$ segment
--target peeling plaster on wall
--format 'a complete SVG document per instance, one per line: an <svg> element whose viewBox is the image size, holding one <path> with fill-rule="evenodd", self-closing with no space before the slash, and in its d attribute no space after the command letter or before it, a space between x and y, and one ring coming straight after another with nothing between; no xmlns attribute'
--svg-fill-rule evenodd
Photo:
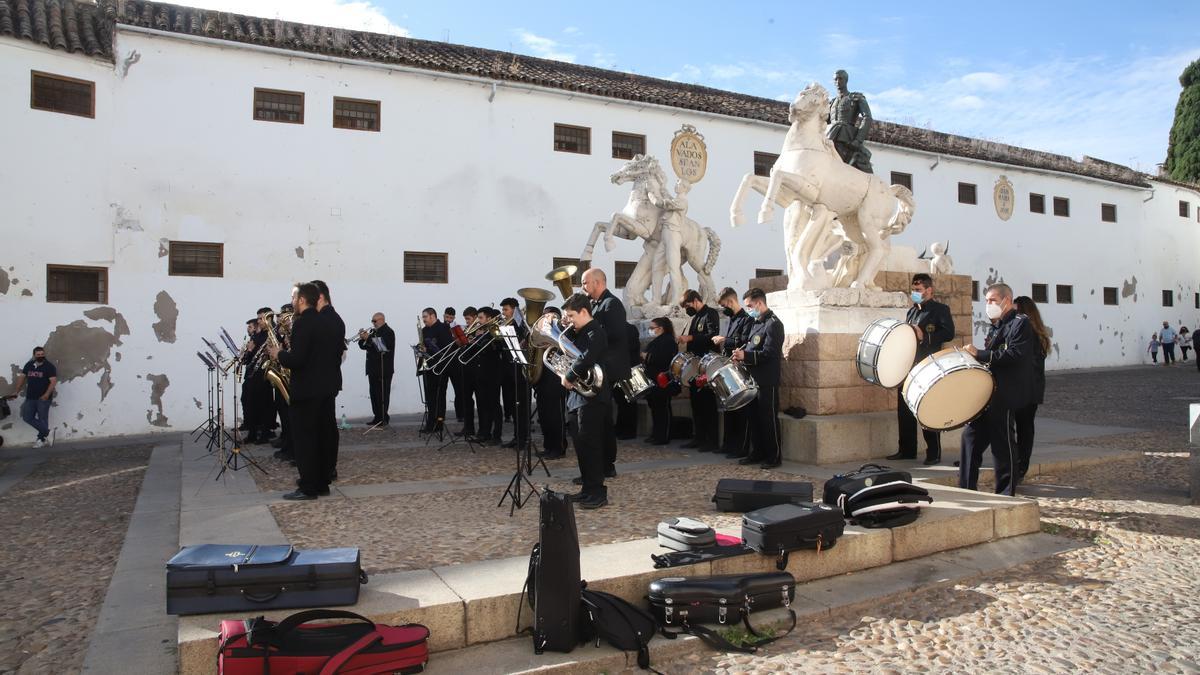
<svg viewBox="0 0 1200 675"><path fill-rule="evenodd" d="M202 404L200 400L193 397L193 401L197 409L202 409Z"/></svg>
<svg viewBox="0 0 1200 675"><path fill-rule="evenodd" d="M0 268L0 295L7 294L10 286L10 282L8 272Z"/></svg>
<svg viewBox="0 0 1200 675"><path fill-rule="evenodd" d="M1055 343L1052 343L1052 347L1055 353L1056 358L1060 358L1060 350L1059 346L1057 342L1053 342Z"/></svg>
<svg viewBox="0 0 1200 675"><path fill-rule="evenodd" d="M144 231L139 220L131 217L124 207L118 204L109 205L115 208L113 223L115 230L140 231Z"/></svg>
<svg viewBox="0 0 1200 675"><path fill-rule="evenodd" d="M129 334L128 325L122 315L110 307L97 307L83 313L90 319L111 321L114 325L112 334L101 327L90 326L81 320L58 326L49 336L43 344L57 367L60 382L66 382L94 372L103 372L97 384L101 394L101 402L105 399L113 385L111 377L112 369L108 360L114 346L122 344L120 337Z"/></svg>
<svg viewBox="0 0 1200 675"><path fill-rule="evenodd" d="M295 254L297 258L303 260L305 256L304 248L300 246L295 247Z"/></svg>
<svg viewBox="0 0 1200 675"><path fill-rule="evenodd" d="M146 378L152 385L150 396L150 404L156 407L157 411L151 409L147 411L147 420L151 425L161 427L169 427L168 419L163 413L163 405L162 398L165 391L170 384L167 375L163 374L147 374Z"/></svg>
<svg viewBox="0 0 1200 675"><path fill-rule="evenodd" d="M1087 319L1087 315L1085 312L1083 315L1082 313L1082 318L1086 320Z"/></svg>
<svg viewBox="0 0 1200 675"><path fill-rule="evenodd" d="M25 297L32 297L33 295L32 291L29 289L22 289L21 295Z"/></svg>
<svg viewBox="0 0 1200 675"><path fill-rule="evenodd" d="M130 334L129 326L124 317L113 308L104 306L106 307L98 307L84 312L84 316L91 319L109 321L114 323L114 334L116 338L116 344L121 345L120 337Z"/></svg>
<svg viewBox="0 0 1200 675"><path fill-rule="evenodd" d="M1137 282L1136 276L1132 276L1130 281L1123 281L1121 295L1124 299L1133 295L1136 301Z"/></svg>
<svg viewBox="0 0 1200 675"><path fill-rule="evenodd" d="M995 283L1003 283L1004 280L1002 274L997 270L993 268L988 268L988 275L985 280L984 288L988 287Z"/></svg>
<svg viewBox="0 0 1200 675"><path fill-rule="evenodd" d="M82 420L84 416L82 412L78 412L76 416L77 420Z"/></svg>
<svg viewBox="0 0 1200 675"><path fill-rule="evenodd" d="M158 257L161 258L165 257L169 254L168 243L170 241L166 238L161 238L159 241L159 246Z"/></svg>
<svg viewBox="0 0 1200 675"><path fill-rule="evenodd" d="M159 342L174 343L176 339L176 323L179 313L176 303L165 290L157 294L154 305L154 311L159 320L152 326Z"/></svg>
<svg viewBox="0 0 1200 675"><path fill-rule="evenodd" d="M116 361L120 362L122 358L122 354L119 352L115 352L114 356Z"/></svg>

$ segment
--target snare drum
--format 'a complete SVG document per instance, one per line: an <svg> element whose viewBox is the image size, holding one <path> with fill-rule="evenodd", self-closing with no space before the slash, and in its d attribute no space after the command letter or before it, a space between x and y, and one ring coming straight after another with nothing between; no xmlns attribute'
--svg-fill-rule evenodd
<svg viewBox="0 0 1200 675"><path fill-rule="evenodd" d="M872 322L860 337L857 353L857 368L860 375L866 381L888 388L894 388L904 382L916 356L918 343L916 333L911 325L890 318L883 318Z"/></svg>
<svg viewBox="0 0 1200 675"><path fill-rule="evenodd" d="M639 364L635 366L631 369L630 377L617 383L616 386L622 393L626 401L631 402L636 400L641 397L654 388L654 383L652 383L646 375L644 366Z"/></svg>
<svg viewBox="0 0 1200 675"><path fill-rule="evenodd" d="M715 391L720 409L725 410L736 410L747 405L758 396L758 386L747 370L740 364L731 361L716 370L714 374L708 375L709 386Z"/></svg>
<svg viewBox="0 0 1200 675"><path fill-rule="evenodd" d="M903 399L923 428L938 431L952 430L967 424L984 411L996 386L990 371L968 354L955 346L935 353L924 359L914 367L904 382L902 392Z"/></svg>
<svg viewBox="0 0 1200 675"><path fill-rule="evenodd" d="M683 385L691 385L693 380L700 374L700 359L694 354L687 352L680 352L674 357L670 363L669 371L672 380Z"/></svg>

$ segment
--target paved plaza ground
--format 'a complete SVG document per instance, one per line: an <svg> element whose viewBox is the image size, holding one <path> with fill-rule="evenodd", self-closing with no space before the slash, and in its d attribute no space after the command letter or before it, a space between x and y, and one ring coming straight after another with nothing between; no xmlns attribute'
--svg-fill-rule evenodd
<svg viewBox="0 0 1200 675"><path fill-rule="evenodd" d="M523 555L536 537L536 509L495 508L514 467L509 450L426 446L406 424L385 432L345 431L339 481L331 498L296 505L279 500L293 476L285 465L266 459L267 476L239 472L215 482L211 457L174 435L63 445L46 450L5 447L0 454L0 588L6 611L0 622L0 672L112 672L111 663L143 664L136 672L159 672L175 658L173 619L164 615L161 596L138 597L129 580L162 575L162 563L178 543L204 538L235 518L244 530L287 539L298 546L359 545L369 572L421 569L454 562ZM1200 375L1190 363L1167 368L1150 366L1050 374L1042 420L1060 434L1047 443L1097 451L1110 461L1033 478L1023 493L1040 501L1044 531L1082 543L1081 548L956 585L934 588L882 603L873 610L802 625L790 636L751 657L703 652L654 665L665 672L1198 672L1200 667L1200 508L1186 505L1187 404L1200 402ZM716 477L771 475L673 447L657 448L635 442L623 447L610 507L577 515L584 545L645 538L663 515L695 515L719 526L736 523L737 517L715 514L707 503ZM572 463L558 460L533 480L568 490ZM437 533L465 519L477 524L478 540L448 544ZM149 646L124 639L149 626L164 637ZM1072 439L1063 432L1123 426L1122 433L1080 433Z"/></svg>

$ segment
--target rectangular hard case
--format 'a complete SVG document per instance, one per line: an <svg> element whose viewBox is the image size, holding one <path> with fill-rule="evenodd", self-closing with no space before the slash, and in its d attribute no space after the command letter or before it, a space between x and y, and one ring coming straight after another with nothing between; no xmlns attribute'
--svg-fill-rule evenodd
<svg viewBox="0 0 1200 675"><path fill-rule="evenodd" d="M712 500L720 511L745 512L777 504L811 502L813 498L813 486L811 482L732 479L727 478L719 480Z"/></svg>
<svg viewBox="0 0 1200 675"><path fill-rule="evenodd" d="M654 614L663 626L677 626L685 624L710 623L732 624L741 620L740 609L747 606L750 612L789 605L795 597L795 578L787 571L755 574L724 575L701 577L668 577L650 582L648 599Z"/></svg>
<svg viewBox="0 0 1200 675"><path fill-rule="evenodd" d="M894 469L886 466L875 464L864 464L854 471L836 475L824 483L822 500L826 505L839 506L839 497L848 497L863 489L874 485L899 481L912 483L911 474L906 471Z"/></svg>
<svg viewBox="0 0 1200 675"><path fill-rule="evenodd" d="M742 536L747 546L765 554L773 554L802 549L830 549L843 533L845 524L843 513L840 509L824 504L781 504L756 510L743 515Z"/></svg>
<svg viewBox="0 0 1200 675"><path fill-rule="evenodd" d="M287 545L275 546L205 544L185 547L167 563L167 614L183 615L228 612L258 612L275 609L352 605L357 602L360 585L368 580L361 568L359 548L296 550Z"/></svg>
<svg viewBox="0 0 1200 675"><path fill-rule="evenodd" d="M669 518L657 525L657 540L659 545L676 551L689 551L709 547L716 545L716 535L714 530L708 525L690 518Z"/></svg>

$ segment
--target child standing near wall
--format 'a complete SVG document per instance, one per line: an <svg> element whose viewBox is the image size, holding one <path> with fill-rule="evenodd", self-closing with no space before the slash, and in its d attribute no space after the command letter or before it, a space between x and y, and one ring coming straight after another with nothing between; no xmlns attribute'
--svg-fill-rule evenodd
<svg viewBox="0 0 1200 675"><path fill-rule="evenodd" d="M1157 364L1157 357L1160 344L1158 335L1155 332L1152 336L1148 349L1149 353L1151 354L1153 363Z"/></svg>

